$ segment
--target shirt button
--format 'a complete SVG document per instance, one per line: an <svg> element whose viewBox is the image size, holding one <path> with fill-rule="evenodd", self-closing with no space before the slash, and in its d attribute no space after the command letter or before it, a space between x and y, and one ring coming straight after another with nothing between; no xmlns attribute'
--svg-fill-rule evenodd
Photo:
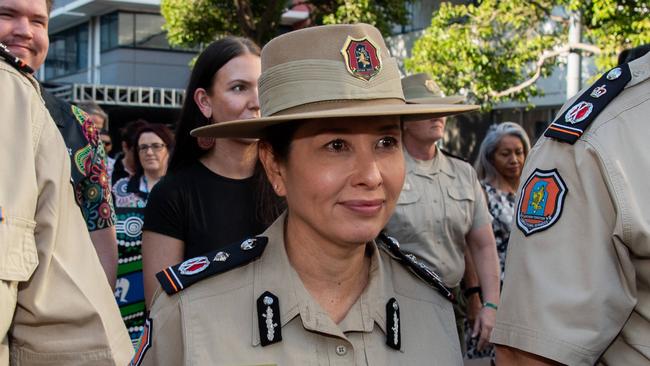
<svg viewBox="0 0 650 366"><path fill-rule="evenodd" d="M347 352L347 348L343 345L338 345L335 350L338 356L344 356Z"/></svg>

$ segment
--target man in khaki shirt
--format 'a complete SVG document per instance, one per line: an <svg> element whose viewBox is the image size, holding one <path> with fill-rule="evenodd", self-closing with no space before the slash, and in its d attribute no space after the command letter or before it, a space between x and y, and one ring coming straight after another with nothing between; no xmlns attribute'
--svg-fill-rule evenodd
<svg viewBox="0 0 650 366"><path fill-rule="evenodd" d="M497 344L497 364L502 365L542 365L560 363L572 365L650 365L650 213L650 195L648 188L650 126L650 53L641 58L607 72L601 79L564 107L560 114L531 151L523 171L519 192L516 225L511 234L502 297L492 341Z"/></svg>
<svg viewBox="0 0 650 366"><path fill-rule="evenodd" d="M284 232L286 213L261 235L269 240L261 258L242 267L208 278L172 296L159 292L151 311L151 319L135 360L142 358L141 365L276 365L462 365L451 303L413 275L399 263L392 259L375 243L369 243L367 249L371 259L370 276L368 286L340 323L336 324L307 290L298 274L289 261L285 247ZM259 313L255 303L267 291L277 296L279 303L279 319L273 326L275 338L281 332L282 340L266 347L261 344L260 337L269 337L268 331L260 335L258 324ZM394 333L387 325L387 305L392 298L396 299L400 310L399 332L401 336L400 350L387 346ZM224 262L232 261L239 249L222 248L223 253L230 253L230 258L223 257ZM216 255L207 255L212 264L221 259Z"/></svg>
<svg viewBox="0 0 650 366"><path fill-rule="evenodd" d="M7 63L3 57L0 62L0 86L2 93L0 100L0 140L5 156L0 164L0 208L0 313L0 365L124 365L130 360L133 350L116 305L74 198L70 181L70 162L64 143L41 98L37 82L30 76L18 71L19 65L13 58L7 58L14 66ZM47 48L47 1L0 0L0 33L10 50L18 54L29 64L42 64Z"/></svg>

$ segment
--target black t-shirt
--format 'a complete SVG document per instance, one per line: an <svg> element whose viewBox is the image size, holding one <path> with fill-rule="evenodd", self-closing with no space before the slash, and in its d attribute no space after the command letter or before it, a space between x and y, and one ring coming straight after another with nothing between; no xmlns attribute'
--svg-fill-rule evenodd
<svg viewBox="0 0 650 366"><path fill-rule="evenodd" d="M240 180L227 178L214 173L198 161L182 170L167 175L155 185L150 194L145 211L145 220L143 230L154 232L182 240L185 244L184 259L191 258L261 233L265 228L256 216L256 186L254 177Z"/></svg>

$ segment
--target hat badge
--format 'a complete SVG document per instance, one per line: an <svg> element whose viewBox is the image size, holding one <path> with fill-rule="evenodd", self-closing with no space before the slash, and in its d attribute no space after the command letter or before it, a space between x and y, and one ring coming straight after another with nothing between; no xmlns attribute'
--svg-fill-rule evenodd
<svg viewBox="0 0 650 366"><path fill-rule="evenodd" d="M425 83L425 87L429 92L442 95L442 93L440 89L433 80L426 80Z"/></svg>
<svg viewBox="0 0 650 366"><path fill-rule="evenodd" d="M344 59L347 71L353 76L362 80L369 81L380 72L382 65L381 59L379 53L379 48L370 38L366 37L360 39L356 39L348 36L341 51Z"/></svg>

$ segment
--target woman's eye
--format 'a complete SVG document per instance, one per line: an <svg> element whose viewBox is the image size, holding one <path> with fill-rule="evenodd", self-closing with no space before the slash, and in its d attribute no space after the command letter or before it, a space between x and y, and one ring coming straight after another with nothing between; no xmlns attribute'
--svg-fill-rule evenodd
<svg viewBox="0 0 650 366"><path fill-rule="evenodd" d="M379 140L378 145L381 148L394 148L398 147L399 143L397 139L394 137L387 136L389 137L384 137Z"/></svg>
<svg viewBox="0 0 650 366"><path fill-rule="evenodd" d="M232 87L232 90L236 92L240 92L245 90L245 87L242 85L236 85Z"/></svg>
<svg viewBox="0 0 650 366"><path fill-rule="evenodd" d="M342 151L345 149L346 145L344 141L340 139L337 139L330 142L326 145L327 148L333 151Z"/></svg>

